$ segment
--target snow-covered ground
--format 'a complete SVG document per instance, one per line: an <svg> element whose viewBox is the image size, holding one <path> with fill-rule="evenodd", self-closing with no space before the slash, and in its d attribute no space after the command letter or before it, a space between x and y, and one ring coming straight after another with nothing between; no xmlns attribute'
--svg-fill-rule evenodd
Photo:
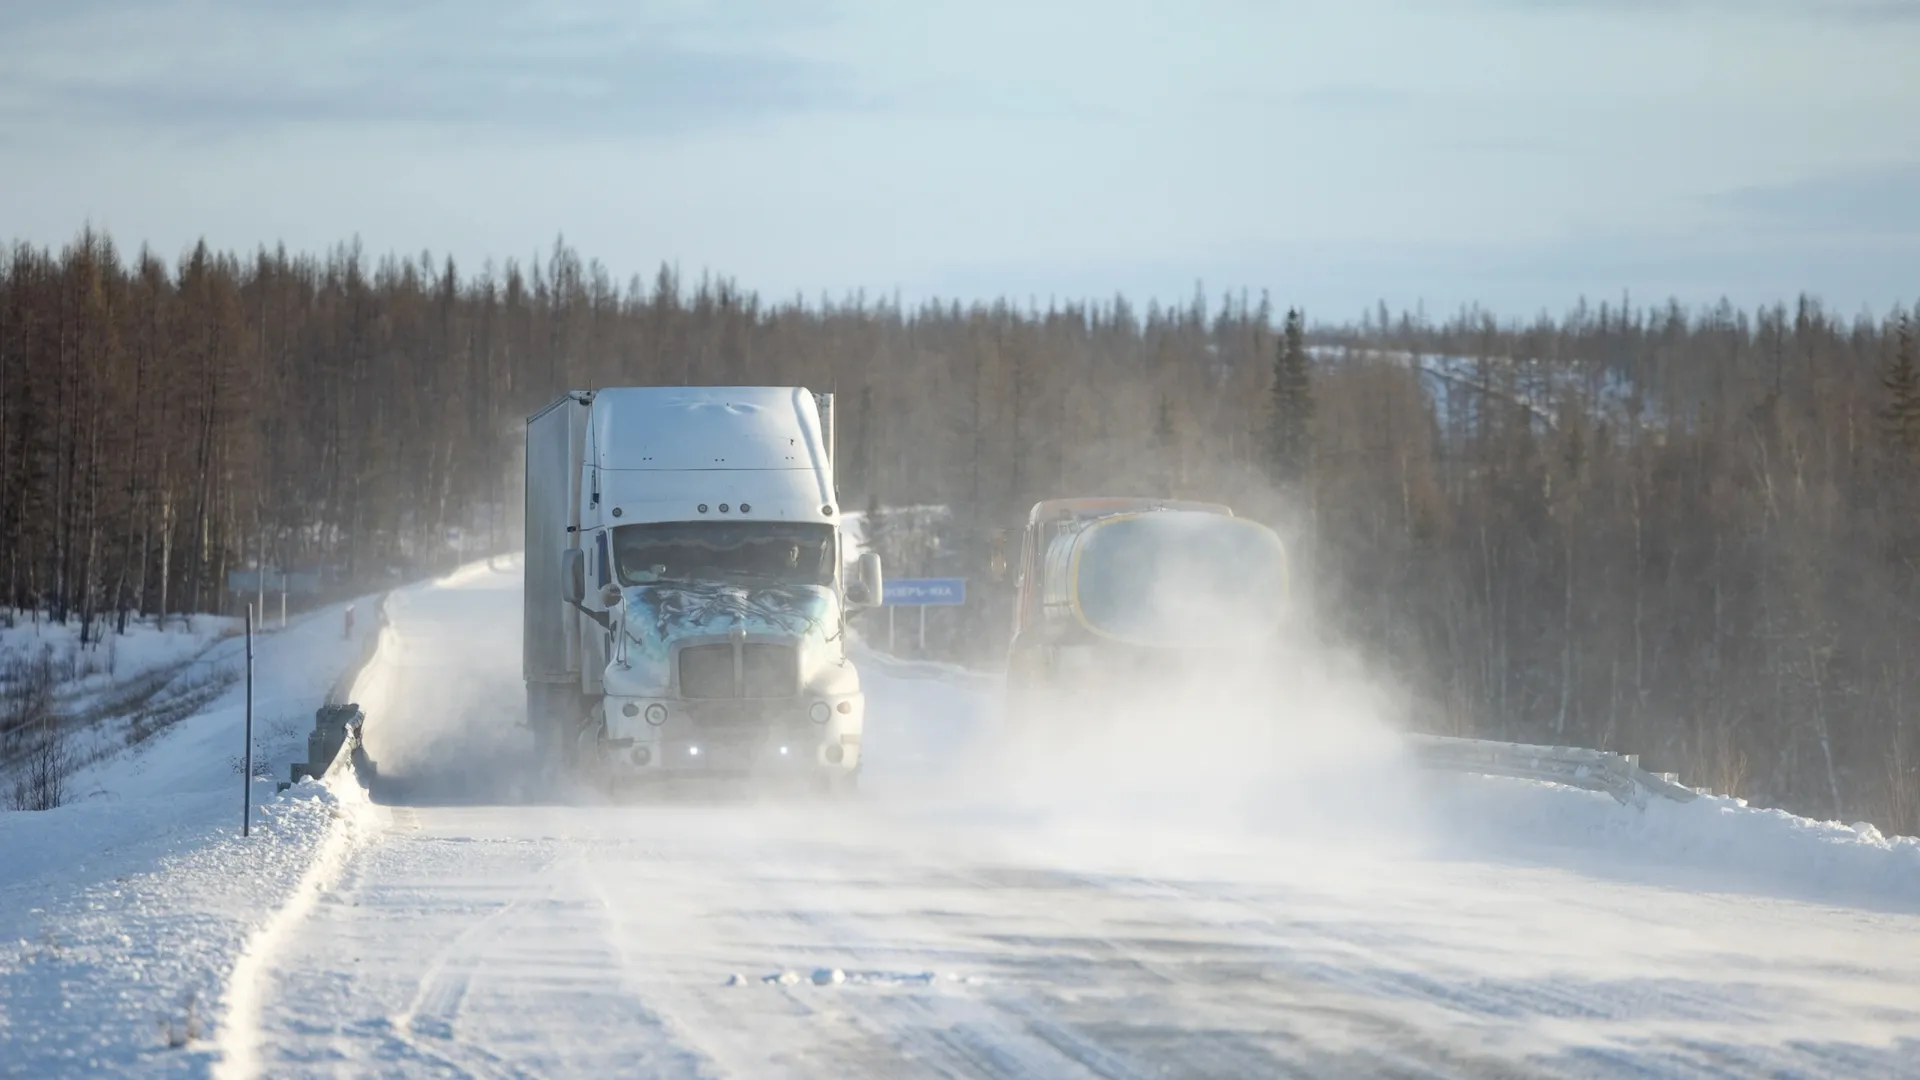
<svg viewBox="0 0 1920 1080"><path fill-rule="evenodd" d="M47 654L55 666L63 694L96 693L140 675L191 660L216 640L242 631L242 619L209 615L168 618L164 631L150 618L131 619L125 633L108 632L103 640L81 645L79 619L60 624L29 612L11 612L12 626L0 626L0 667L14 660ZM96 623L96 630L107 624Z"/></svg>
<svg viewBox="0 0 1920 1080"><path fill-rule="evenodd" d="M125 633L105 632L104 639L82 643L79 619L59 624L29 612L8 612L12 626L0 626L0 717L17 724L36 683L48 694L45 704L59 719L61 735L57 748L61 772L100 761L145 739L177 719L201 711L238 677L241 651L233 637L243 630L239 619L205 615L169 618L163 628L152 619L130 619ZM33 805L13 788L39 739L40 730L30 726L0 741L0 806ZM94 623L94 633L106 631L108 620Z"/></svg>
<svg viewBox="0 0 1920 1080"><path fill-rule="evenodd" d="M255 752L253 835L241 839L244 686L233 683L203 711L77 773L68 783L71 802L54 810L0 812L0 1077L191 1075L205 1072L224 985L250 934L284 904L336 827L338 800L360 794L350 782L341 793L307 782L276 798L272 777L285 778L289 762L304 759L313 713L336 678L358 657L369 620L361 620L354 640L343 639L341 610L334 606L257 639L255 669ZM122 679L140 669L164 671L186 656L243 666L239 640L211 641L228 620L195 619L198 646L171 631L119 648Z"/></svg>
<svg viewBox="0 0 1920 1080"><path fill-rule="evenodd" d="M474 567L443 583L394 593L391 629L360 690L380 779L371 802L347 804L303 891L256 936L224 993L227 1021L210 1035L228 1075L675 1076L1920 1076L1920 862L1914 843L1710 800L1636 810L1589 793L1524 782L1427 776L1407 770L1364 714L1370 697L1327 666L1303 681L1298 715L1260 729L1201 709L1145 724L1132 717L1067 745L997 724L993 681L936 669L869 664L868 783L848 802L737 796L617 804L528 784L518 704L518 575Z"/></svg>

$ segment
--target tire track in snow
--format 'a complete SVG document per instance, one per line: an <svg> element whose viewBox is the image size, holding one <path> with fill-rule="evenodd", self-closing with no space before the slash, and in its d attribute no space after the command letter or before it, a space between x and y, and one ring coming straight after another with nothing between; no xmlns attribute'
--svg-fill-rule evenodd
<svg viewBox="0 0 1920 1080"><path fill-rule="evenodd" d="M828 1074L879 1077L928 1074L945 1078L1087 1077L1096 1080L1143 1080L1160 1074L1086 1037L1072 1035L1045 1017L1041 1003L1023 988L996 986L984 996L952 982L906 983L878 988L860 984L822 989L805 982L778 988L796 1007L862 1033L863 1057L845 1057L850 1047L839 1045L801 1059ZM891 917L878 920L856 916L837 891L917 887L919 880L857 875L836 882L802 872L761 876L749 883L755 891L773 887L760 909L801 926L814 941L799 947L812 951L824 947L863 968L885 969L901 960L902 944L884 931L895 930ZM945 949L926 940L923 926L909 949L916 959L935 953L980 957L978 950L963 947L976 936L952 937ZM947 870L943 873L984 897L983 881Z"/></svg>
<svg viewBox="0 0 1920 1080"><path fill-rule="evenodd" d="M463 930L455 939L432 956L412 999L402 1012L390 1018L390 1037L414 1054L454 1068L473 1078L527 1076L485 1045L459 1035L457 1022L474 976L486 965L486 948L503 939L535 901L553 898L558 886L543 878L557 868L562 859L555 857L536 870L527 885L496 910ZM417 816L409 809L404 811L407 828L419 830Z"/></svg>

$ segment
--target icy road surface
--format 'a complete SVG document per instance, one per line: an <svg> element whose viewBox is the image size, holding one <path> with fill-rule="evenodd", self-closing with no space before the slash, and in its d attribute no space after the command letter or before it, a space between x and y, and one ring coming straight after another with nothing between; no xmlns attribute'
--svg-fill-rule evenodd
<svg viewBox="0 0 1920 1080"><path fill-rule="evenodd" d="M237 971L221 1045L231 1074L280 1076L1159 1077L1376 1076L1920 1076L1920 892L1911 849L1782 834L1773 855L1807 854L1806 872L1745 873L1753 845L1635 860L1640 840L1589 849L1542 839L1542 814L1579 822L1637 814L1587 794L1517 783L1489 802L1430 796L1390 838L1350 814L1184 812L1206 799L1018 799L949 768L990 698L957 682L870 674L869 784L857 799L609 804L536 796L510 781L521 754L517 576L476 571L392 597L392 635L361 690L381 782L315 903L284 916ZM1449 815L1475 817L1478 833L1440 828Z"/></svg>

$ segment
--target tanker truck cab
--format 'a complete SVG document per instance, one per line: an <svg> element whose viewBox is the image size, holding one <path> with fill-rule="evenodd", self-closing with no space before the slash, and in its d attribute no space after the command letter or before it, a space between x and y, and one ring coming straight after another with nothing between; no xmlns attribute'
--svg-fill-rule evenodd
<svg viewBox="0 0 1920 1080"><path fill-rule="evenodd" d="M793 777L850 789L859 773L865 701L858 673L845 649L847 615L880 596L879 559L864 555L851 574L842 564L843 548L834 478L831 397L788 387L616 387L571 397L581 408L575 523L556 547L557 588L551 600L578 632L561 686L577 678L578 702L568 710L563 689L536 690L530 669L529 708L573 715L547 718L559 749L579 770L602 782L690 777ZM528 568L531 598L535 559L530 508ZM529 504L533 506L533 433L529 429Z"/></svg>

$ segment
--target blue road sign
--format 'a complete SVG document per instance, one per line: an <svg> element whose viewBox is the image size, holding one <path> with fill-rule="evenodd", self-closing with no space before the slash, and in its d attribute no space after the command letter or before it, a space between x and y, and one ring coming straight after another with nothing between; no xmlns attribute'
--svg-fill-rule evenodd
<svg viewBox="0 0 1920 1080"><path fill-rule="evenodd" d="M930 579L887 579L883 581L883 604L890 606L946 606L965 605L966 579L954 578Z"/></svg>

